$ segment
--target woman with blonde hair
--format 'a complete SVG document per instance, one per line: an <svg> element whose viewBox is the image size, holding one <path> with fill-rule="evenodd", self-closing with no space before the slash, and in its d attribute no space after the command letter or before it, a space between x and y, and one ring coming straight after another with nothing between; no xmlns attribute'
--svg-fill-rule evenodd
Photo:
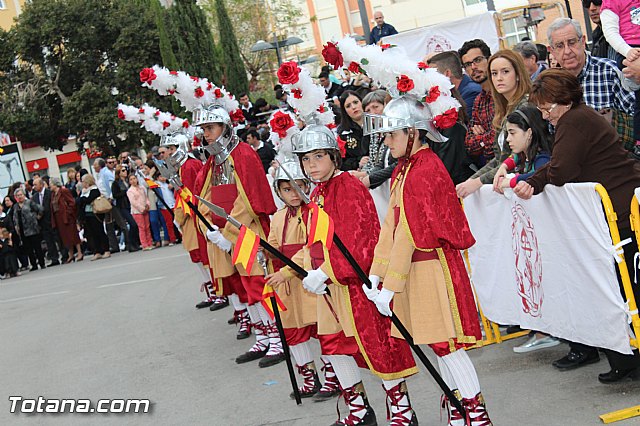
<svg viewBox="0 0 640 426"><path fill-rule="evenodd" d="M77 202L78 208L78 220L83 223L87 242L95 254L91 259L92 261L110 257L109 245L107 237L104 231L103 221L94 213L92 204L101 194L92 175L88 173L82 176L81 181L82 190Z"/></svg>
<svg viewBox="0 0 640 426"><path fill-rule="evenodd" d="M458 196L463 198L475 192L484 184L492 184L494 176L502 163L511 153L510 147L506 141L506 117L516 110L527 104L528 100L528 95L531 90L531 83L529 75L526 69L521 55L510 50L500 50L490 57L488 63L490 74L490 83L494 104L494 114L493 125L496 129L496 137L493 144L494 158L464 182L457 185L456 190Z"/></svg>

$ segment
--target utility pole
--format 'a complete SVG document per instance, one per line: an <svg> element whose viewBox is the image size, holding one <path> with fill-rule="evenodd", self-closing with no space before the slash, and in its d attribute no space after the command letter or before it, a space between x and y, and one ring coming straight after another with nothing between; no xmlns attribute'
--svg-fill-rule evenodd
<svg viewBox="0 0 640 426"><path fill-rule="evenodd" d="M366 43L368 43L370 38L370 26L366 6L364 0L358 0L358 4L361 21L363 30L363 34L365 38Z"/></svg>

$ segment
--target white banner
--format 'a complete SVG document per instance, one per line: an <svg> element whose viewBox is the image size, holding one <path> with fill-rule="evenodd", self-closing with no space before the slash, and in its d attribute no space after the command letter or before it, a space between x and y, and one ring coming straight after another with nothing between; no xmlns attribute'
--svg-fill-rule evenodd
<svg viewBox="0 0 640 426"><path fill-rule="evenodd" d="M478 38L484 40L493 52L499 51L499 39L494 18L494 12L487 12L480 15L469 17L454 21L434 25L404 32L383 38L382 43L387 43L403 47L410 58L420 62L429 53L434 52L438 53L453 50L458 50L465 41Z"/></svg>
<svg viewBox="0 0 640 426"><path fill-rule="evenodd" d="M544 192L527 200L520 199L510 191L508 197L493 192L491 185L485 185L477 192L464 200L465 211L476 243L469 251L472 281L485 316L493 322L501 324L519 324L524 328L540 331L571 341L630 354L628 318L616 277L612 243L600 198L593 183L567 184L562 187L546 186Z"/></svg>

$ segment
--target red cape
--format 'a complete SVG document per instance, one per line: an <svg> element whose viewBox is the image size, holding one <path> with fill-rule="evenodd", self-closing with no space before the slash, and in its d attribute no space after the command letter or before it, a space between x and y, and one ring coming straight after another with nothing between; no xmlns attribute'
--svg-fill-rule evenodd
<svg viewBox="0 0 640 426"><path fill-rule="evenodd" d="M433 249L442 248L445 256L443 267L446 279L448 269L464 336L472 336L480 341L481 335L477 314L477 309L469 278L460 251L471 247L475 242L462 207L456 194L454 185L443 163L431 149L425 148L417 152L408 159L401 159L392 176L392 189L397 183L396 178L400 172L406 174L401 206L400 221L406 220L416 247L420 249Z"/></svg>

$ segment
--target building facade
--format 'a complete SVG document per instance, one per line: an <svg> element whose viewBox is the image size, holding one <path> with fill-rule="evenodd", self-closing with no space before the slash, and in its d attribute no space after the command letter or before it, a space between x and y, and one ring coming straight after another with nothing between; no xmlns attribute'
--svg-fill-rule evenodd
<svg viewBox="0 0 640 426"><path fill-rule="evenodd" d="M22 11L24 4L29 0L0 0L0 28L5 30L9 30L13 24L15 19Z"/></svg>

